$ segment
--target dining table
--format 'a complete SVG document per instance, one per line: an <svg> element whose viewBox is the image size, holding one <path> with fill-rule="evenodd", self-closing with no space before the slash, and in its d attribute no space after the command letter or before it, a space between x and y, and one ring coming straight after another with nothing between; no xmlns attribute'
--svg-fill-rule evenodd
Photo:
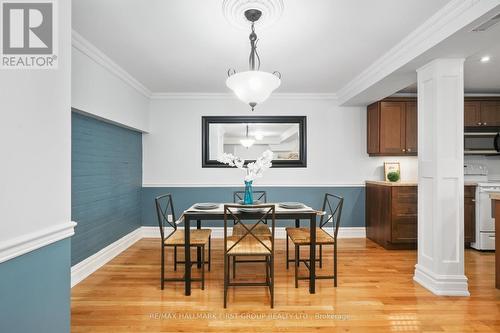
<svg viewBox="0 0 500 333"><path fill-rule="evenodd" d="M196 221L197 230L201 228L203 223L209 221L217 221L224 220L224 203L217 203L217 207L213 209L198 209L199 205L195 204L183 212L184 232L185 240L184 244L185 248L185 272L184 276L185 280L185 296L191 295L191 285L192 281L191 274L191 269L190 236L191 221ZM295 227L300 227L301 220L309 223L310 231L310 246L309 257L310 263L316 263L316 224L317 215L321 213L305 205L301 208L290 209L281 207L278 203L275 203L275 220L295 220ZM315 294L315 283L316 277L315 264L311 264L309 270L309 293ZM237 211L233 214L241 220L261 219L262 214ZM197 264L198 268L202 266L200 249L198 249L197 258ZM234 203L228 203L226 204L234 205Z"/></svg>

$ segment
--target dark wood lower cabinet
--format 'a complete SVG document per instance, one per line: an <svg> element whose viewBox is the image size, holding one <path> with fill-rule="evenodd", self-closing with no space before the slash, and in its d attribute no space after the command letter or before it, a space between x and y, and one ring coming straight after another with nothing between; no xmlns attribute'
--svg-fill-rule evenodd
<svg viewBox="0 0 500 333"><path fill-rule="evenodd" d="M365 192L366 197L365 206L366 233L368 238L387 249L405 249L416 248L417 244L417 215L418 197L416 185L393 184L382 182L367 182ZM465 186L464 191L464 240L467 245L475 240L475 186Z"/></svg>

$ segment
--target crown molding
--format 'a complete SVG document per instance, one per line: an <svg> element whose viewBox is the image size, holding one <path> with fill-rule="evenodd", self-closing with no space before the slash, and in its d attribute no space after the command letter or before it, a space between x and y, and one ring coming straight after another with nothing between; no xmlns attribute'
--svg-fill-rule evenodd
<svg viewBox="0 0 500 333"><path fill-rule="evenodd" d="M74 30L72 30L72 46L86 55L114 75L147 98L150 98L152 94L150 90L120 66L91 43Z"/></svg>
<svg viewBox="0 0 500 333"><path fill-rule="evenodd" d="M338 93L339 104L344 104L411 61L453 34L487 13L500 4L500 0L452 0L416 29L342 88Z"/></svg>
<svg viewBox="0 0 500 333"><path fill-rule="evenodd" d="M231 93L203 93L152 93L149 97L153 100L197 100L204 99L217 100L236 99L235 95ZM316 100L337 100L337 95L332 93L275 93L270 96L270 100Z"/></svg>

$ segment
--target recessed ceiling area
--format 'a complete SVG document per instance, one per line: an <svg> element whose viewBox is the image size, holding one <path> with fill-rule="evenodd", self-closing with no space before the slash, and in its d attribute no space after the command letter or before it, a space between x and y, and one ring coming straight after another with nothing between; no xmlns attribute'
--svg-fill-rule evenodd
<svg viewBox="0 0 500 333"><path fill-rule="evenodd" d="M76 31L153 92L208 93L219 93L228 92L225 83L228 67L243 71L248 69L249 41L247 32L234 27L223 17L222 0L151 0L147 1L131 0L73 0L73 27ZM279 70L282 74L282 86L275 92L286 93L335 93L368 66L446 4L450 0L379 0L375 1L357 0L286 0L282 17L272 26L257 31L259 38L258 50L262 60L262 70L269 71Z"/></svg>

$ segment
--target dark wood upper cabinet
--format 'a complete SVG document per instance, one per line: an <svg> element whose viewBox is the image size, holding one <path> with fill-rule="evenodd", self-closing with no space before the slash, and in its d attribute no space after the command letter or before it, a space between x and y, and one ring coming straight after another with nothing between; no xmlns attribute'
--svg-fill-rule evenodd
<svg viewBox="0 0 500 333"><path fill-rule="evenodd" d="M375 103L367 107L367 148L368 154L375 154L379 153L380 149L380 144L379 140L380 134L379 135L380 123L379 104Z"/></svg>
<svg viewBox="0 0 500 333"><path fill-rule="evenodd" d="M410 155L416 155L417 151L417 105L415 99L388 99L371 104L367 109L368 116L367 119L367 150L369 155L385 155L389 156Z"/></svg>
<svg viewBox="0 0 500 333"><path fill-rule="evenodd" d="M406 103L406 147L407 153L417 152L417 132L418 134L417 125L418 121L417 108L417 101L410 101Z"/></svg>
<svg viewBox="0 0 500 333"><path fill-rule="evenodd" d="M464 104L464 127L480 126L481 124L480 115L480 111L481 103L478 101L465 101Z"/></svg>
<svg viewBox="0 0 500 333"><path fill-rule="evenodd" d="M480 108L480 120L482 126L500 126L500 102L496 101L482 101Z"/></svg>
<svg viewBox="0 0 500 333"><path fill-rule="evenodd" d="M469 128L488 127L500 127L500 102L498 98L486 97L481 98L470 98L464 101L464 126Z"/></svg>

